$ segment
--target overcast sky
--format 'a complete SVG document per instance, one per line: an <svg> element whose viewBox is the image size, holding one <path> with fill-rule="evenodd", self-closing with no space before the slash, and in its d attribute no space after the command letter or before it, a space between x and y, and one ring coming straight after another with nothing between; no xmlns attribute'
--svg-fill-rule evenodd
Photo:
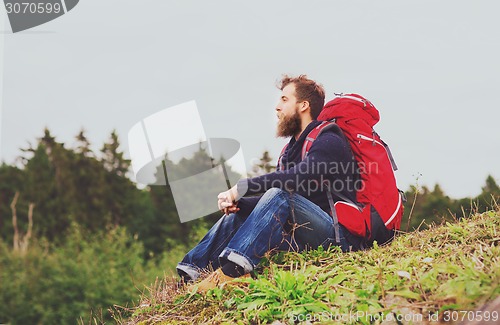
<svg viewBox="0 0 500 325"><path fill-rule="evenodd" d="M399 187L406 189L422 174L418 183L432 186L438 182L449 196L458 197L478 195L488 173L500 181L500 105L498 99L500 92L500 5L498 1L291 1L287 1L83 0L72 10L56 20L23 32L12 34L4 8L0 9L1 128L0 151L1 159L10 164L28 142L35 143L46 125L59 140L73 146L75 136L83 126L95 149L100 148L113 129L117 130L125 150L128 143L127 134L134 124L155 113L172 106L195 100L207 137L233 138L239 141L247 165L267 149L275 159L286 140L275 138L275 105L280 95L274 84L282 74L305 74L325 85L328 100L338 92L357 92L370 99L381 112L381 121L375 129L390 146L400 169L397 173ZM179 116L179 123L191 123Z"/></svg>

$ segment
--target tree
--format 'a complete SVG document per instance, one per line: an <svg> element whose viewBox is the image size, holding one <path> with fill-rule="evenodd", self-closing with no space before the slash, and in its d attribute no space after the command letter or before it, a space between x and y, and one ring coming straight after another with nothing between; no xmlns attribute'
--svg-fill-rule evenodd
<svg viewBox="0 0 500 325"><path fill-rule="evenodd" d="M409 230L415 229L420 226L420 229L425 229L429 225L433 223L440 223L445 219L451 217L450 212L450 207L453 201L449 197L445 195L439 184L436 184L431 192L428 187L424 186L420 189L414 186L408 191L405 194L408 199L402 223L402 229L405 230L410 211L412 212ZM410 210L413 205L413 211Z"/></svg>
<svg viewBox="0 0 500 325"><path fill-rule="evenodd" d="M67 216L70 207L68 203L68 178L65 171L68 169L68 159L63 144L57 143L48 129L45 128L43 137L39 139L38 144L36 148L29 148L23 151L32 155L30 158L24 157L24 165L23 172L25 179L25 183L21 192L28 201L34 202L37 208L37 222L34 228L34 234L39 237L42 236L52 240L58 237L67 227L71 222Z"/></svg>
<svg viewBox="0 0 500 325"><path fill-rule="evenodd" d="M12 224L14 229L13 242L13 251L22 255L25 255L28 249L29 243L32 235L33 219L33 215L34 203L30 202L28 210L28 226L27 230L25 234L20 233L19 229L17 225L17 209L16 207L19 196L19 192L16 192L13 200L10 205L12 212Z"/></svg>
<svg viewBox="0 0 500 325"><path fill-rule="evenodd" d="M129 170L131 162L130 160L124 158L124 153L119 150L120 144L116 130L113 130L110 136L109 142L104 144L101 150L102 156L101 161L105 169L109 172L117 175L122 177L126 176Z"/></svg>
<svg viewBox="0 0 500 325"><path fill-rule="evenodd" d="M0 237L5 238L7 242L12 242L14 231L11 219L11 214L10 205L14 197L16 192L24 191L25 183L26 182L24 173L20 168L2 163L0 166ZM26 205L20 210L25 211Z"/></svg>
<svg viewBox="0 0 500 325"><path fill-rule="evenodd" d="M82 128L80 132L76 137L76 138L78 145L75 151L75 152L83 155L87 157L92 156L94 156L92 151L90 148L90 143L88 140L85 135L85 130Z"/></svg>
<svg viewBox="0 0 500 325"><path fill-rule="evenodd" d="M480 195L473 200L477 203L477 209L481 212L486 210L490 210L495 208L495 204L499 202L500 198L500 188L493 176L488 175L485 182L485 186L482 187L482 191Z"/></svg>
<svg viewBox="0 0 500 325"><path fill-rule="evenodd" d="M273 164L273 159L270 155L268 151L266 149L260 159L259 163L254 164L254 166L252 166L252 171L255 176L259 176L273 171L276 169L276 165Z"/></svg>

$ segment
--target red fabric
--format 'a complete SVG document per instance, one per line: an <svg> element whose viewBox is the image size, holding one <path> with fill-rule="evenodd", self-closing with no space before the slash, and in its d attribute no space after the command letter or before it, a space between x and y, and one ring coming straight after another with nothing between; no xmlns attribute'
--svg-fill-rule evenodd
<svg viewBox="0 0 500 325"><path fill-rule="evenodd" d="M330 101L326 104L318 117L318 120L330 120L334 118L339 120L362 119L371 129L380 119L379 111L374 106L371 102L359 95L355 94L346 94ZM360 102L343 96L347 96L356 97L364 102Z"/></svg>
<svg viewBox="0 0 500 325"><path fill-rule="evenodd" d="M351 233L359 236L366 237L366 229L370 223L370 209L362 209L361 211L357 208L345 203L341 201L335 202L335 209L339 223L346 227Z"/></svg>
<svg viewBox="0 0 500 325"><path fill-rule="evenodd" d="M358 165L364 187L357 192L357 201L365 206L360 213L353 207L341 205L337 211L339 222L355 234L366 237L366 228L371 229L370 207L373 206L382 218L385 224L392 217L392 221L386 225L388 229L399 229L400 227L403 210L400 194L397 188L394 172L387 152L379 136L373 131L373 127L380 119L379 113L372 103L357 94L347 94L362 100L363 102L341 96L327 103L320 114L318 120L330 120L335 119L336 124L342 129L350 144Z"/></svg>

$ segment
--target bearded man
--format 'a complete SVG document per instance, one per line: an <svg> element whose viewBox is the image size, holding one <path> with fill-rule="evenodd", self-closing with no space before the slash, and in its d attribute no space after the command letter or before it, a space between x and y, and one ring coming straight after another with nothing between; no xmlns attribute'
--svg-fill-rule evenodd
<svg viewBox="0 0 500 325"><path fill-rule="evenodd" d="M300 251L335 245L340 247L344 252L361 249L363 245L363 239L352 234L344 227L336 223L330 214L332 201L348 198L352 202L356 202L356 185L358 178L355 160L346 139L335 132L322 132L313 143L306 157L302 160L302 148L309 132L321 124L316 119L323 107L325 99L325 93L322 86L304 75L296 77L284 76L278 86L281 91L281 96L276 108L278 118L277 137L291 138L279 161L280 168L273 172L261 176L240 180L236 186L218 195L218 206L225 214L210 230L196 247L191 250L177 266L177 271L184 281L195 281L205 269L216 270L196 286L199 291L203 292L234 279L251 273L264 255L271 250ZM329 195L331 184L335 184L335 190Z"/></svg>

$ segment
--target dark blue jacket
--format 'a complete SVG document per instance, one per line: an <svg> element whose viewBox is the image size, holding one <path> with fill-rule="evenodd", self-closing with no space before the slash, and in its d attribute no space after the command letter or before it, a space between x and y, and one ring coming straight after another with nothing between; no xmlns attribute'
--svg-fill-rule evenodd
<svg viewBox="0 0 500 325"><path fill-rule="evenodd" d="M336 202L339 198L335 193L339 193L356 203L356 186L359 186L357 167L354 157L347 141L344 137L332 131L327 130L319 135L312 145L306 158L302 160L301 154L303 145L306 137L312 129L322 122L312 120L296 141L292 136L283 157L282 162L286 170L272 172L261 176L239 180L238 185L238 192L242 195L246 187L245 197L239 200L238 206L242 215L248 215L256 205L261 196L252 196L250 195L262 194L272 187L278 188L301 195L314 203L330 215L330 207L328 202L327 191L328 187L332 188L332 196Z"/></svg>

